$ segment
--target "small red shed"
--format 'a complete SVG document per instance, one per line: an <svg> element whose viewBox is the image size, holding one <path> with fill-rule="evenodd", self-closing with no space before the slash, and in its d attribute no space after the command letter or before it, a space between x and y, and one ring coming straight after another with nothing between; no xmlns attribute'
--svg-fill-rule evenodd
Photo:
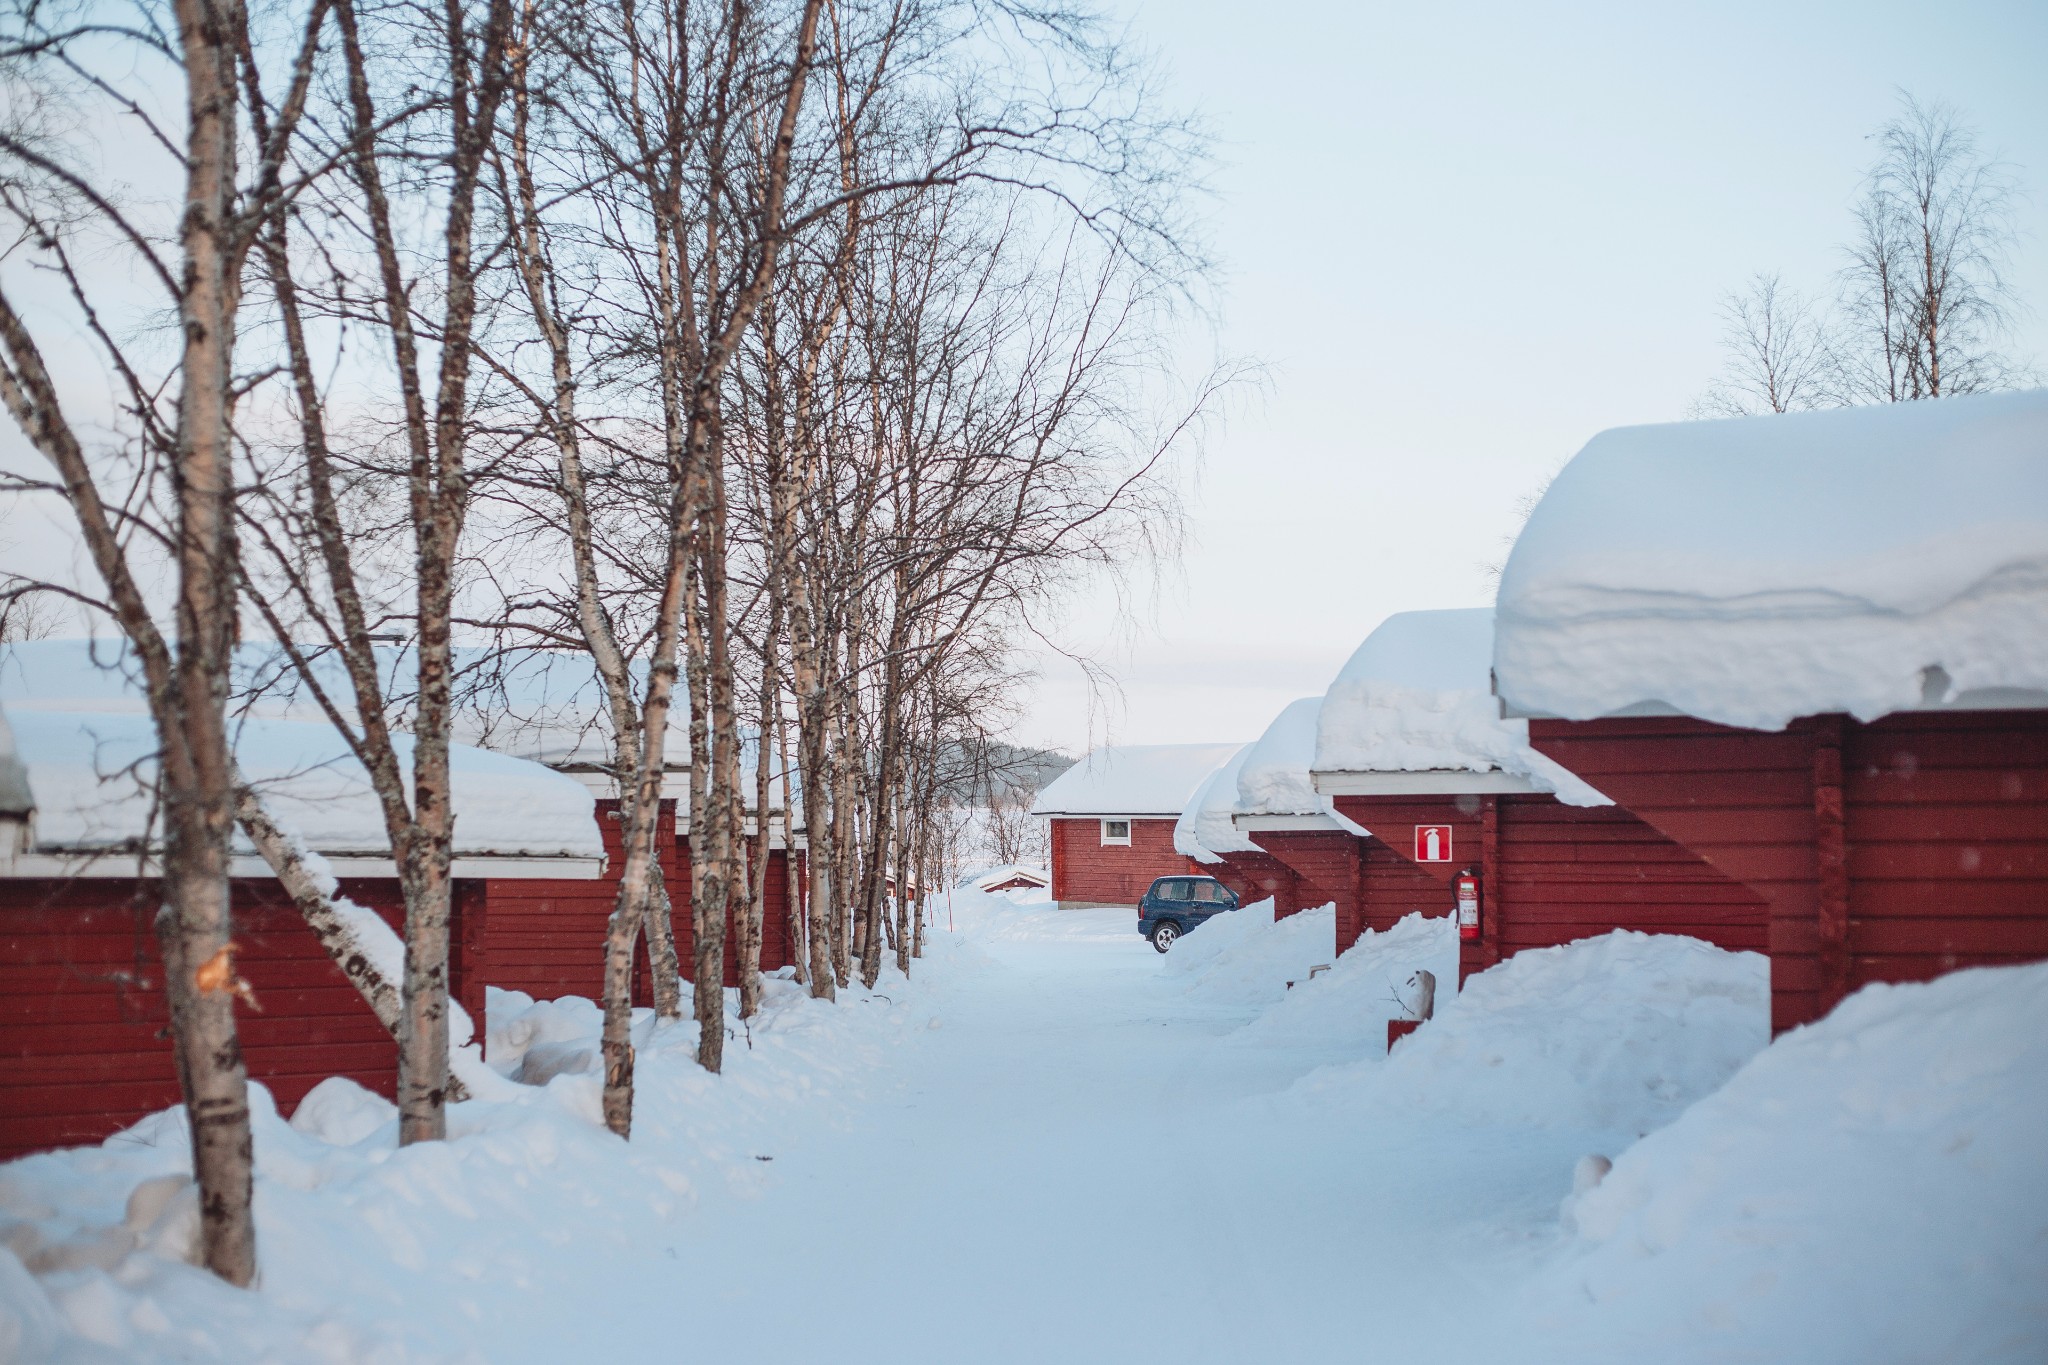
<svg viewBox="0 0 2048 1365"><path fill-rule="evenodd" d="M1528 723L1532 745L1768 903L1774 1028L1813 1021L1863 983L1925 979L1956 968L2048 958L2048 393L2030 392L1611 431L1594 438L1555 481L1517 542L1502 578L1494 667L1500 700Z"/></svg>
<svg viewBox="0 0 2048 1365"><path fill-rule="evenodd" d="M1312 784L1344 819L1370 832L1359 851L1359 921L1377 929L1411 912L1451 913L1461 878L1477 891L1478 925L1461 943L1461 979L1525 948L1552 946L1617 929L1692 935L1731 950L1761 950L1765 944L1763 899L1529 746L1525 724L1501 718L1488 684L1493 615L1486 609L1398 613L1373 632L1341 671L1319 711Z"/></svg>
<svg viewBox="0 0 2048 1365"><path fill-rule="evenodd" d="M1050 822L1052 895L1061 908L1134 907L1156 877L1204 870L1174 847L1174 828L1198 787L1237 751L1234 744L1108 746L1096 749L1041 790L1031 813Z"/></svg>

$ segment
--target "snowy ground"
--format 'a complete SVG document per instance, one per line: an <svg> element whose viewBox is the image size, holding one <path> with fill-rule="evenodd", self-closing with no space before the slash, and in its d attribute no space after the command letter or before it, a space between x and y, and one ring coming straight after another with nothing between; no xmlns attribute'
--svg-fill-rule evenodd
<svg viewBox="0 0 2048 1365"><path fill-rule="evenodd" d="M1762 960L1680 940L1620 935L1514 960L1452 997L1443 925L1414 921L1368 940L1328 971L1326 911L1275 923L1260 906L1211 923L1162 960L1135 934L1129 911L1059 912L1013 898L957 896L917 977L825 1008L785 988L716 1080L690 1063L691 1029L647 1030L635 1143L619 1145L596 1124L596 1076L578 1070L590 1020L575 1007L494 1001L493 1061L551 1081L458 1109L457 1141L394 1153L382 1112L338 1086L292 1128L271 1117L258 1129L263 1290L238 1294L155 1252L176 1243L179 1208L122 1214L131 1190L179 1162L178 1124L156 1121L108 1145L0 1166L0 1360L660 1361L728 1357L908 1362L1622 1361L2037 1361L2048 1357L2048 1162L2048 967L1960 974L1932 987L1868 991L1827 1022L1764 1051ZM1445 975L1436 1019L1386 1058L1383 1033L1418 966ZM1594 1154L1619 1158L1603 1184L1573 1195Z"/></svg>

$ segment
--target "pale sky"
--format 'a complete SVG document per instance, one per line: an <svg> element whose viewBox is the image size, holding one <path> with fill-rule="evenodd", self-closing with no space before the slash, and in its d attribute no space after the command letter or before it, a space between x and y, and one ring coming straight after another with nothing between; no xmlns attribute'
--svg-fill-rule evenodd
<svg viewBox="0 0 2048 1365"><path fill-rule="evenodd" d="M2015 350L2048 373L2048 3L1644 5L1225 3L1220 0L1126 0L1132 35L1160 55L1178 99L1202 112L1220 145L1209 224L1227 276L1217 347L1267 364L1269 385L1212 435L1190 496L1192 541L1126 644L1118 645L1106 588L1068 615L1069 644L1091 651L1120 679L1122 698L1096 708L1071 665L1047 662L1018 737L1077 752L1105 738L1127 743L1252 739L1289 699L1321 692L1363 635L1394 610L1485 604L1521 498L1603 427L1680 418L1720 365L1718 298L1762 269L1809 293L1830 290L1873 131L1895 112L1897 89L1958 104L2015 172L2026 195L2011 279L2029 308Z"/></svg>

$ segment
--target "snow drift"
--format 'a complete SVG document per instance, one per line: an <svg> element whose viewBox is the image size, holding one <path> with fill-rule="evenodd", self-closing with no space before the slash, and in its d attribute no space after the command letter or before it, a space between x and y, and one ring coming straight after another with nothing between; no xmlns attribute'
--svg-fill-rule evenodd
<svg viewBox="0 0 2048 1365"><path fill-rule="evenodd" d="M2048 1357L2048 1030L2048 964L1962 971L1927 984L1866 986L1826 1019L1779 1038L1720 1090L1620 1156L1605 1181L1573 1202L1576 1237L1564 1262L1533 1288L1529 1302L1545 1333L1565 1329L1601 1359L1680 1361L2039 1361Z"/></svg>
<svg viewBox="0 0 2048 1365"><path fill-rule="evenodd" d="M1332 964L1336 911L1328 905L1276 919L1273 899L1267 898L1215 916L1178 940L1160 964L1163 974L1187 982L1187 990L1236 1005L1261 1007L1276 1003L1288 993L1288 981L1305 982L1312 966Z"/></svg>
<svg viewBox="0 0 2048 1365"><path fill-rule="evenodd" d="M1439 1115L1469 1124L1575 1127L1636 1136L1666 1124L1693 1101L1719 1087L1768 1041L1768 961L1761 954L1728 952L1694 938L1617 931L1554 948L1527 950L1469 979L1455 996L1440 988L1435 1018L1398 1044L1391 1055L1312 1073L1297 1088L1307 1093L1388 1112Z"/></svg>
<svg viewBox="0 0 2048 1365"><path fill-rule="evenodd" d="M1436 1008L1443 1011L1457 992L1458 942L1451 917L1410 914L1386 931L1368 931L1335 961L1330 971L1296 983L1281 999L1238 1032L1236 1041L1274 1047L1299 1047L1339 1056L1373 1058L1385 1049L1386 1021L1411 1017L1418 990L1411 982L1417 970L1429 970L1436 978Z"/></svg>
<svg viewBox="0 0 2048 1365"><path fill-rule="evenodd" d="M1501 576L1494 664L1501 696L1523 712L1584 719L1651 705L1737 726L1776 730L1797 716L1841 711L1868 720L1901 709L1963 698L1989 704L2048 695L2048 390L1614 430L1596 435L1553 482L1517 540Z"/></svg>

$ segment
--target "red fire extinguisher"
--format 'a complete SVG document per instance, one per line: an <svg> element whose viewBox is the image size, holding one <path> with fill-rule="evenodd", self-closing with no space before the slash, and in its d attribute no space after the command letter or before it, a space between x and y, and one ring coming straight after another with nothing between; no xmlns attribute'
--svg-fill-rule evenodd
<svg viewBox="0 0 2048 1365"><path fill-rule="evenodd" d="M1478 877L1468 870L1456 876L1455 887L1459 938L1465 941L1477 941L1480 936L1480 891Z"/></svg>

